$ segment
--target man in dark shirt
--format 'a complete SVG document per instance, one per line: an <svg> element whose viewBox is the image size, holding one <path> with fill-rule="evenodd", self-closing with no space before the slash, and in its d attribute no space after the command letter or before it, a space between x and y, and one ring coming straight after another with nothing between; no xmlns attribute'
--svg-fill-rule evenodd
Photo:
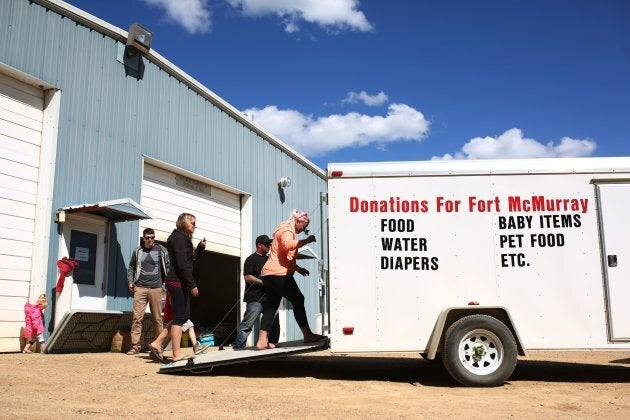
<svg viewBox="0 0 630 420"><path fill-rule="evenodd" d="M153 323L154 337L158 337L162 329L162 286L169 267L169 260L166 248L159 244L155 244L155 234L153 229L147 227L143 232L143 245L133 251L127 273L129 290L133 295L134 299L133 306L133 316L131 328L131 349L126 353L132 355L139 354L141 347L140 339L142 331L142 325L147 304L149 304Z"/></svg>
<svg viewBox="0 0 630 420"><path fill-rule="evenodd" d="M232 345L235 350L243 349L254 324L258 321L260 315L268 304L263 284L260 278L261 271L267 260L272 240L267 235L261 235L256 238L256 251L245 260L243 272L246 288L244 295L244 302L246 302L246 309L242 320L237 329L237 336ZM269 343L275 344L278 342L280 330L278 317L276 315L273 326L269 334Z"/></svg>

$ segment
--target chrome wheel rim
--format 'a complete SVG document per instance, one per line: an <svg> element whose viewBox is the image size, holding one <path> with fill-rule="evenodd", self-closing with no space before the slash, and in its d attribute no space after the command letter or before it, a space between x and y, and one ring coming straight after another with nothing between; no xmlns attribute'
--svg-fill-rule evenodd
<svg viewBox="0 0 630 420"><path fill-rule="evenodd" d="M500 366L503 360L504 354L504 349L502 343L494 333L484 329L476 329L469 332L460 340L458 352L463 367L470 372L476 375L487 375L496 371Z"/></svg>

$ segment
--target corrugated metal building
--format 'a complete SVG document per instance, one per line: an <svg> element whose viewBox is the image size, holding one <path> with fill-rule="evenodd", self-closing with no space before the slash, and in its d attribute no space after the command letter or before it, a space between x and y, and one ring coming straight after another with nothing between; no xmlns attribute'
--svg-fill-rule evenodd
<svg viewBox="0 0 630 420"><path fill-rule="evenodd" d="M138 61L125 55L126 32L59 0L5 0L0 3L0 211L0 351L17 351L25 301L45 292L53 304L45 313L49 332L69 309L99 309L130 310L132 300L127 291L126 269L132 249L139 244L142 227L156 228L158 239L165 240L181 211L195 213L199 224L193 243L206 236L208 244L202 265L201 301L193 310L193 317L210 324L229 312L228 320L238 322L238 310L231 310L242 295L240 268L244 259L252 252L256 235L271 234L278 222L285 219L294 207L312 213L311 231L320 241L310 246L316 255L324 255L326 206L322 199L327 189L324 172L249 120L237 110L152 50ZM308 260L303 264L312 275L297 279L304 294L312 327L319 308L317 260ZM59 274L56 261L65 256L75 257L82 263L74 275L66 278L61 295L54 293ZM286 314L286 340L302 337L289 310ZM280 188L279 179L291 177L292 187Z"/></svg>

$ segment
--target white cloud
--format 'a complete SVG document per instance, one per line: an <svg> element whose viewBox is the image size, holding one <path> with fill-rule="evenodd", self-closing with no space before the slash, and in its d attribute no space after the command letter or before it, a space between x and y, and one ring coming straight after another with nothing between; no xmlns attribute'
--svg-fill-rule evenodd
<svg viewBox="0 0 630 420"><path fill-rule="evenodd" d="M538 158L561 157L580 157L592 155L597 146L595 141L588 139L574 139L567 137L563 137L558 145L553 142L544 144L534 139L524 137L523 132L517 128L513 128L496 137L477 137L472 139L462 147L461 151L457 152L453 155L447 154L441 157L435 157L431 159L489 159L512 158Z"/></svg>
<svg viewBox="0 0 630 420"><path fill-rule="evenodd" d="M372 144L382 150L386 144L401 141L421 141L428 132L430 123L422 113L405 104L391 104L388 108L388 113L384 116L372 116L356 113L352 113L314 118L294 110L281 110L274 106L268 106L262 109L252 108L242 111L258 124L295 149L306 156L321 155L334 150L349 147L366 146Z"/></svg>
<svg viewBox="0 0 630 420"><path fill-rule="evenodd" d="M369 95L366 91L362 91L359 93L353 92L349 92L346 96L342 101L342 103L347 103L351 104L359 102L363 102L366 106L380 106L388 101L388 96L382 91L375 95Z"/></svg>
<svg viewBox="0 0 630 420"><path fill-rule="evenodd" d="M298 32L300 29L299 25L295 22L289 21L285 23L285 31L289 33L291 33Z"/></svg>
<svg viewBox="0 0 630 420"><path fill-rule="evenodd" d="M294 32L300 29L296 22L301 20L318 25L324 28L335 30L345 30L368 31L372 30L372 25L358 8L358 0L227 0L231 6L241 9L244 15L255 17L274 14L283 19L286 32Z"/></svg>
<svg viewBox="0 0 630 420"><path fill-rule="evenodd" d="M186 31L192 34L209 32L211 28L211 13L207 6L207 0L143 0L147 5L157 7L165 10L167 14L168 19L184 27Z"/></svg>

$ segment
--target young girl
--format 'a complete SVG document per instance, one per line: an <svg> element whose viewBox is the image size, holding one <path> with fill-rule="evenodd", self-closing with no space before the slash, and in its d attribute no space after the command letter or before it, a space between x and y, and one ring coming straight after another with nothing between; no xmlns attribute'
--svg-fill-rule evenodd
<svg viewBox="0 0 630 420"><path fill-rule="evenodd" d="M27 302L24 307L25 319L25 325L24 335L27 342L22 352L25 353L33 353L30 349L33 344L37 341L39 341L41 350L43 353L45 347L43 335L44 330L43 317L43 312L48 306L48 302L45 294L41 294L34 305Z"/></svg>

